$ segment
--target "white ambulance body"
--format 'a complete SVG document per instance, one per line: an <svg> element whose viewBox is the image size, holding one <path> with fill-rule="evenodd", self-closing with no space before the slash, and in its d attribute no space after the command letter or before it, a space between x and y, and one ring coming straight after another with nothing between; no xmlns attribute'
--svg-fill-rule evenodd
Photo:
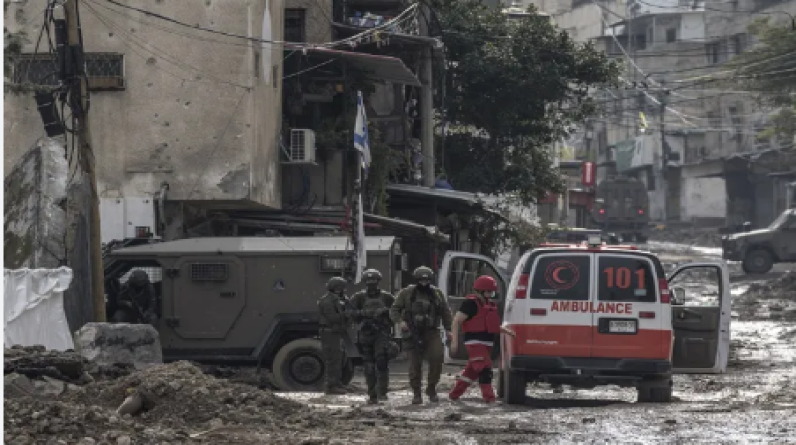
<svg viewBox="0 0 796 445"><path fill-rule="evenodd" d="M726 264L720 261L687 264L678 267L668 279L659 260L654 254L626 246L606 246L597 239L590 245L547 245L525 253L518 262L508 286L490 259L473 254L451 253L444 260L439 283L454 311L463 299L469 276L486 273L497 277L503 285L499 303L504 309L503 322L516 336L501 334L500 351L494 351L499 364L498 392L510 404L524 403L526 385L532 381L591 389L598 385L615 385L637 388L639 402L669 402L672 392L671 373L720 373L726 370L729 353L730 319L730 299L729 276ZM449 362L464 358L447 356ZM705 296L705 288L713 290Z"/></svg>

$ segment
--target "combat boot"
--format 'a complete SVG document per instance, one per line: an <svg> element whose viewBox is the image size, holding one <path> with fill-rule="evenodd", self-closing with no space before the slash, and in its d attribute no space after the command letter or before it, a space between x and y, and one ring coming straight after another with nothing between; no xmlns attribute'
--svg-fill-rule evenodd
<svg viewBox="0 0 796 445"><path fill-rule="evenodd" d="M422 404L422 393L418 390L414 390L414 395L411 403L416 405L418 404Z"/></svg>
<svg viewBox="0 0 796 445"><path fill-rule="evenodd" d="M426 394L431 402L435 403L439 402L439 398L436 392L436 388L434 387L428 387L426 390Z"/></svg>
<svg viewBox="0 0 796 445"><path fill-rule="evenodd" d="M378 404L379 401L378 398L374 397L369 397L368 401L366 402L370 405L373 405Z"/></svg>
<svg viewBox="0 0 796 445"><path fill-rule="evenodd" d="M386 401L390 399L389 398L387 392L382 392L378 394L378 399Z"/></svg>

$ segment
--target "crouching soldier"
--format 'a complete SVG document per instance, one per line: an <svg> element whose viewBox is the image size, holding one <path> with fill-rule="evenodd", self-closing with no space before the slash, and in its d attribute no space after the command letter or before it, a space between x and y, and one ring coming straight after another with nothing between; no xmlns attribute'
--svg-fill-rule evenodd
<svg viewBox="0 0 796 445"><path fill-rule="evenodd" d="M409 381L414 394L412 404L422 404L422 363L424 356L429 364L426 393L430 401L438 402L436 387L440 379L444 360L444 348L439 329L442 324L449 339L452 320L451 311L441 291L431 284L434 273L429 267L421 266L414 271L413 275L418 284L408 286L400 291L391 309L390 316L394 323L400 323L405 348L408 352L410 361L409 368Z"/></svg>
<svg viewBox="0 0 796 445"><path fill-rule="evenodd" d="M368 404L376 404L379 399L386 400L389 386L389 360L396 357L399 351L398 345L392 340L392 325L389 315L390 308L393 304L395 299L391 294L379 288L382 275L377 269L365 270L362 277L368 289L355 293L350 302L351 313L357 325L357 345L363 357L365 374L369 397Z"/></svg>
<svg viewBox="0 0 796 445"><path fill-rule="evenodd" d="M136 269L132 271L128 280L122 287L117 298L117 309L112 318L112 322L119 323L132 323L155 324L157 320L158 305L159 305L157 294L151 282L148 274L144 270Z"/></svg>
<svg viewBox="0 0 796 445"><path fill-rule="evenodd" d="M450 349L452 354L457 354L460 325L464 333L464 342L468 355L468 363L448 396L453 401L458 400L473 382L478 381L484 401L488 403L495 401L495 396L492 385L493 371L491 357L495 337L501 330L501 322L497 306L492 300L497 290L497 284L494 278L487 276L479 276L474 283L474 294L468 295L458 310L453 320L452 339Z"/></svg>
<svg viewBox="0 0 796 445"><path fill-rule="evenodd" d="M343 339L347 332L348 320L346 314L347 301L344 292L348 283L341 277L332 277L327 283L327 293L318 300L318 305L320 316L320 326L319 333L325 366L325 393L329 395L341 395L346 393L342 383L343 361L345 356Z"/></svg>

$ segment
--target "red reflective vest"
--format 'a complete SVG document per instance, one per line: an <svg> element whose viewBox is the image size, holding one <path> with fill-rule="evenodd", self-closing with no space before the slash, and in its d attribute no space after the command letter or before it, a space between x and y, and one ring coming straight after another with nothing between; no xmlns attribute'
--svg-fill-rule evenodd
<svg viewBox="0 0 796 445"><path fill-rule="evenodd" d="M478 312L470 319L465 321L462 325L463 332L468 333L474 333L487 332L491 334L495 334L499 332L501 323L497 305L491 301L484 304L481 298L475 295L469 295L466 298L475 302L478 307Z"/></svg>

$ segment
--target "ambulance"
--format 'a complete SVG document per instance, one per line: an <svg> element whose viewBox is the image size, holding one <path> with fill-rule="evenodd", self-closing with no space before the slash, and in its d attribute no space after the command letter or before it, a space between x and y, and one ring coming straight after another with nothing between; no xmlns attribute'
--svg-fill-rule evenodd
<svg viewBox="0 0 796 445"><path fill-rule="evenodd" d="M656 255L633 246L607 245L596 235L583 244L544 244L524 254L518 262L510 280L500 275L494 263L480 255L452 252L444 258L438 282L454 312L466 295L469 277L484 274L495 276L500 286L497 303L503 312L503 323L513 335L501 334L500 345L492 354L498 365L498 395L509 404L524 404L529 383L545 383L557 387L564 385L580 389L591 389L601 385L614 385L636 389L638 402L671 402L673 389L672 374L710 374L726 372L729 355L731 299L728 267L722 260L680 264L668 277ZM463 359L446 352L446 362L455 363Z"/></svg>

